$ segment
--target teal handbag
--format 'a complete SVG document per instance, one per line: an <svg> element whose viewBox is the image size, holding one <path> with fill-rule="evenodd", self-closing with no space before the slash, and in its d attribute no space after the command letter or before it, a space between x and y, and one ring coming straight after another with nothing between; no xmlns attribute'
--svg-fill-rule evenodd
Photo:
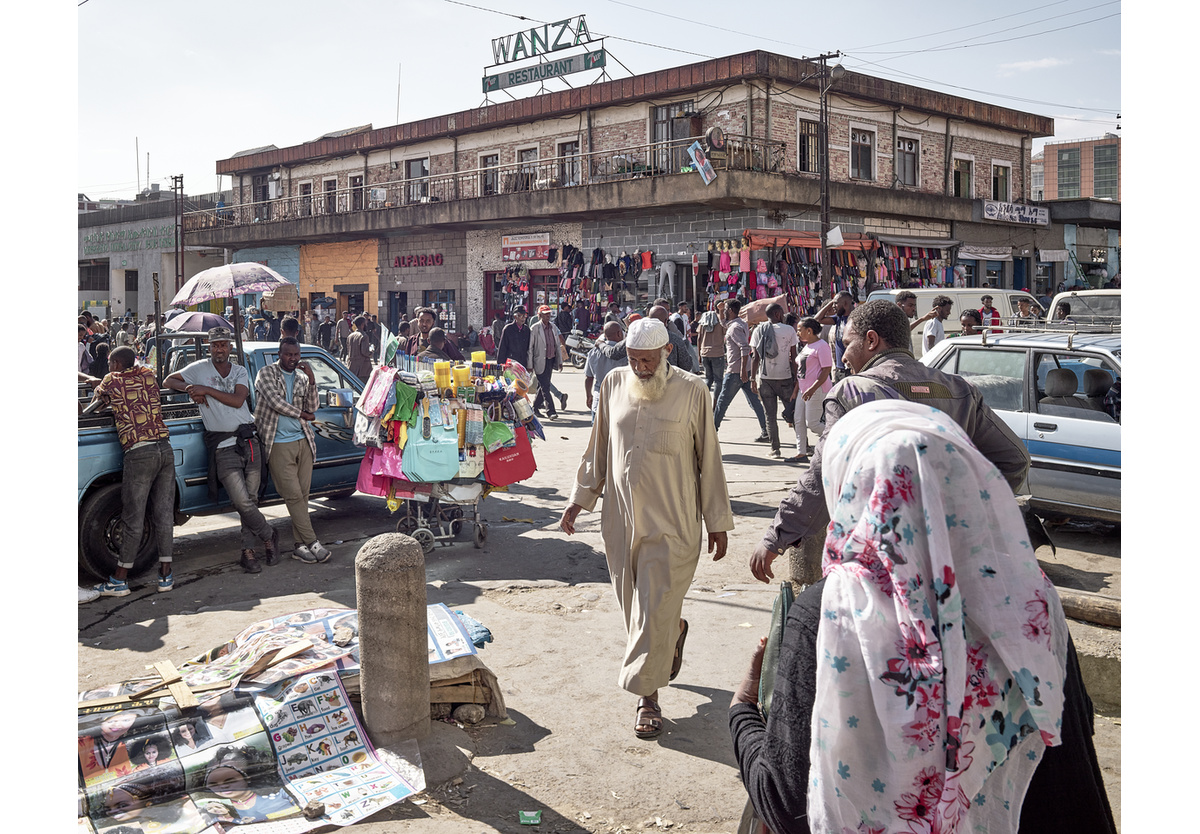
<svg viewBox="0 0 1200 834"><path fill-rule="evenodd" d="M426 415L421 432L410 431L402 455L402 470L408 481L430 483L448 481L457 478L460 467L457 424L431 426ZM425 414L428 414L426 399Z"/></svg>

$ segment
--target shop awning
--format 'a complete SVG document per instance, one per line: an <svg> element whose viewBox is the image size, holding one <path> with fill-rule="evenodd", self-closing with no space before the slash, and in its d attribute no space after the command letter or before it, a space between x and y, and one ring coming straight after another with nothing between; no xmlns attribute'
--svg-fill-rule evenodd
<svg viewBox="0 0 1200 834"><path fill-rule="evenodd" d="M1060 250L1040 249L1038 250L1039 262L1052 263L1064 263L1069 261L1069 251L1064 249Z"/></svg>
<svg viewBox="0 0 1200 834"><path fill-rule="evenodd" d="M891 246L923 248L936 248L945 249L959 245L960 241L947 238L904 237L885 235L877 235L876 237L880 243Z"/></svg>
<svg viewBox="0 0 1200 834"><path fill-rule="evenodd" d="M994 246L962 244L958 252L958 260L1001 261L1012 261L1012 250L1011 245Z"/></svg>
<svg viewBox="0 0 1200 834"><path fill-rule="evenodd" d="M751 249L755 250L793 246L811 249L821 249L820 234L817 232L803 232L783 230L746 230L745 234L749 239ZM833 250L864 252L876 248L876 242L864 235L855 235L843 234L844 242L840 245L828 247Z"/></svg>

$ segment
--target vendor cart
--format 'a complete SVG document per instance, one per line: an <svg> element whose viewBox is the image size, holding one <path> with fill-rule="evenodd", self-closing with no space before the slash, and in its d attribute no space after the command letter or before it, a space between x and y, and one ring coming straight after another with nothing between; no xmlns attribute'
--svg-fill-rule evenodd
<svg viewBox="0 0 1200 834"><path fill-rule="evenodd" d="M476 480L458 480L427 485L429 490L415 489L411 498L400 498L395 514L399 515L395 531L411 536L421 545L425 554L430 553L436 545L449 546L459 539L469 509L469 520L473 527L473 540L475 548L481 548L487 539L487 525L480 516L479 504L490 491L487 484Z"/></svg>

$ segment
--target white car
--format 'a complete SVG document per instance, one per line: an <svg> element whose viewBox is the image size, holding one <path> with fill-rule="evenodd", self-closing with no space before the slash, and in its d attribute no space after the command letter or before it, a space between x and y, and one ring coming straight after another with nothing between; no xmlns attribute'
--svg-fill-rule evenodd
<svg viewBox="0 0 1200 834"><path fill-rule="evenodd" d="M1026 444L1032 459L1028 482L1033 508L1041 513L1056 513L1119 522L1121 513L1121 447L1120 414L1121 334L1055 331L947 338L919 360L928 366L964 377L982 393L984 400Z"/></svg>

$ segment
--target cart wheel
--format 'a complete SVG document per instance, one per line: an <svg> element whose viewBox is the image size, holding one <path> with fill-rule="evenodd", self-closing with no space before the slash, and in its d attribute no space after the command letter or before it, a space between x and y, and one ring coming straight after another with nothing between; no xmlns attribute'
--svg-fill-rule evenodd
<svg viewBox="0 0 1200 834"><path fill-rule="evenodd" d="M457 537L461 533L462 527L462 521L459 519L455 519L450 522L450 529L452 536Z"/></svg>
<svg viewBox="0 0 1200 834"><path fill-rule="evenodd" d="M417 519L411 515L403 515L398 521L396 527L396 532L405 534L412 535L413 531L417 529Z"/></svg>
<svg viewBox="0 0 1200 834"><path fill-rule="evenodd" d="M477 522L474 527L474 544L475 548L482 548L487 539L487 529L486 525L480 522Z"/></svg>
<svg viewBox="0 0 1200 834"><path fill-rule="evenodd" d="M434 549L435 541L434 533L427 528L418 528L412 533L412 537L421 545L423 552L427 555Z"/></svg>

